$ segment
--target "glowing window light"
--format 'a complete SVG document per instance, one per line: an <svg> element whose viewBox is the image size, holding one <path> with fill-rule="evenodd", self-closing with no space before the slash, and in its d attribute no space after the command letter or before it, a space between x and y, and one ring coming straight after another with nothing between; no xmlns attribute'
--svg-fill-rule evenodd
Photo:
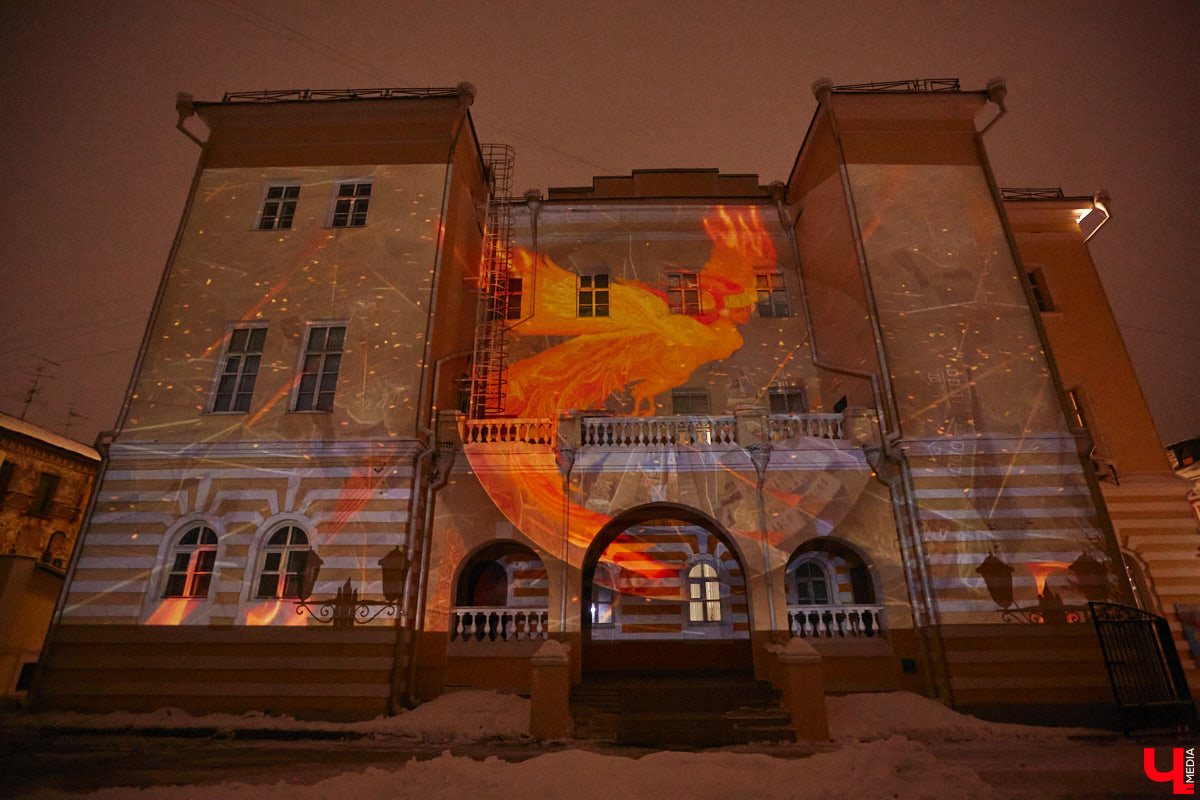
<svg viewBox="0 0 1200 800"><path fill-rule="evenodd" d="M301 584L310 551L308 537L303 530L295 526L285 526L272 534L264 550L262 568L259 577L257 598L282 598L299 597Z"/></svg>
<svg viewBox="0 0 1200 800"><path fill-rule="evenodd" d="M213 573L217 546L217 535L209 528L202 526L197 526L188 530L181 538L175 550L171 568L167 579L164 596L168 598L177 597L207 597Z"/></svg>
<svg viewBox="0 0 1200 800"><path fill-rule="evenodd" d="M693 622L717 622L721 621L720 582L715 567L711 564L702 562L694 565L688 570L687 581L689 596L689 619Z"/></svg>

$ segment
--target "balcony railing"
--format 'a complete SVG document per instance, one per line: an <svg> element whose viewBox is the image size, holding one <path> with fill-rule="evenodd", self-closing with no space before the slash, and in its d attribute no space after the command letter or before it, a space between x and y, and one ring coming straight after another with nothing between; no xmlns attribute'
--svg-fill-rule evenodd
<svg viewBox="0 0 1200 800"><path fill-rule="evenodd" d="M778 442L800 437L812 437L836 440L844 439L843 419L841 414L806 414L795 413L783 415L773 415L768 418L772 442Z"/></svg>
<svg viewBox="0 0 1200 800"><path fill-rule="evenodd" d="M537 444L553 444L556 427L555 421L546 419L495 418L497 419L467 420L462 421L461 433L464 444L495 443L499 442Z"/></svg>
<svg viewBox="0 0 1200 800"><path fill-rule="evenodd" d="M469 642L505 642L543 640L547 638L549 626L548 608L494 607L459 607L451 611L450 628L450 640Z"/></svg>
<svg viewBox="0 0 1200 800"><path fill-rule="evenodd" d="M665 416L661 417L614 417L584 418L582 426L582 444L586 446L606 446L651 447L669 445L736 445L736 422L733 416L714 417L702 416Z"/></svg>
<svg viewBox="0 0 1200 800"><path fill-rule="evenodd" d="M584 446L640 448L671 446L737 446L737 419L733 416L704 416L611 417L584 417L581 423L580 444ZM546 445L553 445L558 428L556 420L514 418L470 419L460 418L460 431L464 444L516 443ZM774 443L805 437L839 440L844 438L843 416L839 414L818 414L793 413L767 416L770 440Z"/></svg>
<svg viewBox="0 0 1200 800"><path fill-rule="evenodd" d="M883 606L874 604L866 605L788 605L789 629L793 637L808 638L884 637Z"/></svg>

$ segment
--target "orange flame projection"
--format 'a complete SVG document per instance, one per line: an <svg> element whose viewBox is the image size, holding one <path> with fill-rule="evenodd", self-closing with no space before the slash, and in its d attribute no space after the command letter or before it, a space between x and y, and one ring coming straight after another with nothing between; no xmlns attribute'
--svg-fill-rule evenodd
<svg viewBox="0 0 1200 800"><path fill-rule="evenodd" d="M1034 578L1038 596L1044 595L1046 581L1050 574L1063 570L1069 569L1070 565L1069 563L1057 561L1034 561L1026 563L1026 567L1030 570Z"/></svg>
<svg viewBox="0 0 1200 800"><path fill-rule="evenodd" d="M203 600L199 598L167 598L162 601L151 616L146 620L145 625L179 625L189 616L194 609L203 604Z"/></svg>
<svg viewBox="0 0 1200 800"><path fill-rule="evenodd" d="M695 370L710 362L727 358L744 345L737 326L746 322L757 299L756 269L775 268L777 251L756 207L730 210L720 206L702 223L712 245L711 255L699 273L700 315L670 314L666 283L654 286L631 280L613 280L610 286L610 317L580 317L577 313L577 276L559 267L546 256L515 248L512 272L535 290L536 312L511 330L514 337L549 336L572 338L509 365L504 417L552 419L562 409L602 409L613 393L627 393L633 398L632 416L654 414L654 397L684 384ZM499 452L493 447L467 447L466 451L478 478L496 505L514 525L551 552L557 552L565 517L569 517L568 536L571 547L585 548L610 518L564 497L562 479L543 453Z"/></svg>
<svg viewBox="0 0 1200 800"><path fill-rule="evenodd" d="M694 370L708 362L729 357L744 344L736 325L745 322L756 299L755 268L775 266L776 250L755 207L733 215L719 206L715 217L704 220L704 227L713 245L712 254L699 274L701 315L669 314L666 290L631 281L614 281L610 288L610 317L578 317L575 274L559 268L548 258L517 247L512 264L514 273L535 285L536 313L512 331L519 336L546 335L574 337L509 366L505 416L547 418L562 409L601 409L612 392L630 391L634 400L633 416L653 414L653 397L685 383Z"/></svg>
<svg viewBox="0 0 1200 800"><path fill-rule="evenodd" d="M262 626L276 624L281 624L287 626L305 626L307 622L307 617L295 613L294 600L275 599L265 601L246 611L245 618L245 624L249 626Z"/></svg>

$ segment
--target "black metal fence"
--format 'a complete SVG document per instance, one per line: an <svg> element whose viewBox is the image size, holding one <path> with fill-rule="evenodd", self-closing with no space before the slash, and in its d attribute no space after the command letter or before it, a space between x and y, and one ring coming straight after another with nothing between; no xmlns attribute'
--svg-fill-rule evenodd
<svg viewBox="0 0 1200 800"><path fill-rule="evenodd" d="M1200 722L1167 621L1163 618L1136 608L1116 604L1092 602L1089 606L1101 645L1105 663L1126 735L1139 731L1200 731Z"/></svg>

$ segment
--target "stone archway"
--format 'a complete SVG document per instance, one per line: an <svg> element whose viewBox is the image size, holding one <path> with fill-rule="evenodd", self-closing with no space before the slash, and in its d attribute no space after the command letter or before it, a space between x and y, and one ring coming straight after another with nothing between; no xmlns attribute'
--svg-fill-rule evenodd
<svg viewBox="0 0 1200 800"><path fill-rule="evenodd" d="M752 668L750 639L751 615L744 563L731 538L715 521L695 509L674 504L656 503L634 508L614 518L596 535L583 558L581 595L582 667L585 673L633 671L708 672L749 672Z"/></svg>

